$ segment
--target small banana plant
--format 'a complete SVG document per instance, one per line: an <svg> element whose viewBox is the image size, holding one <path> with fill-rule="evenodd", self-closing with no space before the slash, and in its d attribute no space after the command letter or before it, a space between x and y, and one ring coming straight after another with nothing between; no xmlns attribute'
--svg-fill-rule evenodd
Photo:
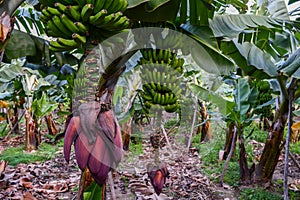
<svg viewBox="0 0 300 200"><path fill-rule="evenodd" d="M25 107L24 105L25 113L25 121L26 125L25 140L25 150L27 151L31 151L36 150L40 141L40 138L36 135L35 131L38 125L36 123L33 117L33 110L32 106L34 101L34 93L38 90L43 86L50 86L50 84L42 79L37 71L30 70L28 69L24 69L23 74L21 77L21 81L23 89L25 96Z"/></svg>

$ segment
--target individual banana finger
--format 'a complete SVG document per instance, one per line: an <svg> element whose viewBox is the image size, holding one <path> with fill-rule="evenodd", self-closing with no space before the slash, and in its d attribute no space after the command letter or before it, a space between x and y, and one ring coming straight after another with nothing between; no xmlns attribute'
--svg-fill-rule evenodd
<svg viewBox="0 0 300 200"><path fill-rule="evenodd" d="M88 20L92 13L94 8L93 4L85 4L81 11L81 16L82 22L88 21Z"/></svg>
<svg viewBox="0 0 300 200"><path fill-rule="evenodd" d="M105 2L105 0L96 0L94 4L93 14L95 14L102 10Z"/></svg>
<svg viewBox="0 0 300 200"><path fill-rule="evenodd" d="M101 10L94 15L91 15L89 18L89 22L93 25L98 25L102 23L103 23L104 19L105 18L107 14L107 10L105 9L103 9Z"/></svg>
<svg viewBox="0 0 300 200"><path fill-rule="evenodd" d="M51 17L46 17L45 15L41 14L39 17L39 18L42 22L47 23L50 19L51 21Z"/></svg>
<svg viewBox="0 0 300 200"><path fill-rule="evenodd" d="M143 99L148 101L152 101L152 96L149 95L144 92L142 95L142 97Z"/></svg>
<svg viewBox="0 0 300 200"><path fill-rule="evenodd" d="M105 0L104 2L103 9L106 9L108 11L108 15L109 14L113 13L109 11L108 8L112 6L112 4L115 4L120 2L118 1L114 0L116 1L110 0Z"/></svg>
<svg viewBox="0 0 300 200"><path fill-rule="evenodd" d="M46 18L51 19L52 18L52 14L48 12L46 8L42 9L41 13L42 11L42 16L43 14Z"/></svg>
<svg viewBox="0 0 300 200"><path fill-rule="evenodd" d="M129 27L130 23L129 18L126 17L128 16L123 16L115 20L110 24L109 24L103 28L110 30L116 31L123 30Z"/></svg>
<svg viewBox="0 0 300 200"><path fill-rule="evenodd" d="M64 51L73 49L73 47L68 47L70 46L63 45L59 43L57 42L59 41L50 41L49 49L50 47L51 49L49 50L53 50L55 49L57 51Z"/></svg>
<svg viewBox="0 0 300 200"><path fill-rule="evenodd" d="M115 13L113 13L104 17L103 22L97 25L96 26L96 27L101 28L105 27L109 24L112 24L115 19Z"/></svg>
<svg viewBox="0 0 300 200"><path fill-rule="evenodd" d="M120 1L116 1L111 4L109 8L106 9L110 12L108 13L115 13L119 11L123 12L124 11L126 10L128 4L126 0L118 0Z"/></svg>
<svg viewBox="0 0 300 200"><path fill-rule="evenodd" d="M79 29L79 33L84 33L88 32L88 29L83 23L79 22L74 22L74 25Z"/></svg>
<svg viewBox="0 0 300 200"><path fill-rule="evenodd" d="M50 36L56 37L58 36L62 37L63 36L67 38L68 38L68 35L61 31L63 30L59 29L59 26L58 28L52 19L48 21L47 24L47 34Z"/></svg>
<svg viewBox="0 0 300 200"><path fill-rule="evenodd" d="M79 46L80 44L76 41L73 39L58 38L57 39L56 41L60 44L64 46L72 47L75 48Z"/></svg>
<svg viewBox="0 0 300 200"><path fill-rule="evenodd" d="M162 104L162 97L161 93L158 92L157 95L158 96L157 99L157 104L163 105Z"/></svg>
<svg viewBox="0 0 300 200"><path fill-rule="evenodd" d="M46 9L45 7L46 11L52 15L60 16L62 14L58 9L50 7L46 7Z"/></svg>
<svg viewBox="0 0 300 200"><path fill-rule="evenodd" d="M67 5L66 8L66 14L70 15L68 16L74 19L74 21L80 21L81 19L81 14L79 10L79 7L77 6L71 5Z"/></svg>
<svg viewBox="0 0 300 200"><path fill-rule="evenodd" d="M177 101L176 103L171 105L167 105L164 107L166 112L172 113L177 111L179 107Z"/></svg>
<svg viewBox="0 0 300 200"><path fill-rule="evenodd" d="M66 6L59 2L57 2L54 4L55 8L57 8L61 13L65 13L67 8L66 7Z"/></svg>
<svg viewBox="0 0 300 200"><path fill-rule="evenodd" d="M73 33L72 36L72 38L79 42L83 43L84 45L86 42L86 37L78 34L79 33Z"/></svg>
<svg viewBox="0 0 300 200"><path fill-rule="evenodd" d="M68 18L65 14L62 14L60 17L62 22L66 27L68 29L73 33L79 33L80 31L80 29L76 26L75 25L73 21Z"/></svg>
<svg viewBox="0 0 300 200"><path fill-rule="evenodd" d="M55 16L52 17L52 20L55 25L58 29L59 30L65 34L63 35L67 38L70 38L72 35L72 31L71 31L65 27L65 26L61 20L60 17L59 17L55 15Z"/></svg>

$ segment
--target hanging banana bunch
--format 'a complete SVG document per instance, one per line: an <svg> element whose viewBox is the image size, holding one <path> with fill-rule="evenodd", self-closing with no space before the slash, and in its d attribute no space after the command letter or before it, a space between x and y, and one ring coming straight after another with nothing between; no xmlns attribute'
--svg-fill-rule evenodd
<svg viewBox="0 0 300 200"><path fill-rule="evenodd" d="M143 98L144 106L143 111L146 115L150 113L150 109L156 108L156 105L163 106L166 112L176 112L180 106L178 98L182 91L180 87L180 79L177 79L183 70L184 58L177 58L176 54L169 50L155 49L141 49L142 56L137 65L142 65L141 72L141 77L145 84L143 84L143 90L141 93L141 97Z"/></svg>
<svg viewBox="0 0 300 200"><path fill-rule="evenodd" d="M74 0L76 1L67 0L53 1L39 0L42 4L42 9L40 18L46 25L46 31L49 36L56 38L56 40L50 41L50 50L57 51L65 51L74 49L83 46L87 41L87 37L97 38L98 42L99 42L116 33L129 27L129 19L122 14L126 9L128 4L126 0L85 0Z"/></svg>

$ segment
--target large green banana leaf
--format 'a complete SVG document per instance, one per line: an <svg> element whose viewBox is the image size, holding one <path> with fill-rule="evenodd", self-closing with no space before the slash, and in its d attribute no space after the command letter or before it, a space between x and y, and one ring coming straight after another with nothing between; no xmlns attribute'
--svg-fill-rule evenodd
<svg viewBox="0 0 300 200"><path fill-rule="evenodd" d="M218 94L215 93L200 86L195 84L190 84L188 87L192 92L195 95L200 99L206 101L211 102L217 106L218 106L220 113L224 115L225 116L232 112L234 108L235 105L234 102L232 102L223 98L223 97Z"/></svg>
<svg viewBox="0 0 300 200"><path fill-rule="evenodd" d="M14 59L19 58L26 56L34 56L36 53L36 48L35 43L29 34L16 30L14 30L11 35L11 37L6 48L5 52L6 56L10 59Z"/></svg>
<svg viewBox="0 0 300 200"><path fill-rule="evenodd" d="M248 83L248 80L244 78L241 78L237 80L237 86L234 92L235 105L234 109L238 114L239 112L238 118L239 122L243 122L245 120L247 112L249 111L251 105L248 100L249 100L251 89L250 91L250 87Z"/></svg>
<svg viewBox="0 0 300 200"><path fill-rule="evenodd" d="M281 65L279 68L280 72L281 72L285 75L289 77L293 77L299 79L300 79L300 49L298 49L283 63Z"/></svg>
<svg viewBox="0 0 300 200"><path fill-rule="evenodd" d="M289 16L285 1L283 0L269 0L268 3L268 12L270 13L270 17L273 18L285 20L289 20L290 19Z"/></svg>
<svg viewBox="0 0 300 200"><path fill-rule="evenodd" d="M152 22L167 21L169 20L174 21L176 18L181 0L128 0L128 4L129 4L126 14L130 19L139 20L147 22Z"/></svg>
<svg viewBox="0 0 300 200"><path fill-rule="evenodd" d="M243 32L249 32L253 31L254 28L265 27L271 29L278 28L283 25L281 24L284 22L269 17L263 16L258 16L250 14L241 14L237 15L220 15L216 16L212 19L209 20L209 25L213 32L215 37L235 37L239 34Z"/></svg>
<svg viewBox="0 0 300 200"><path fill-rule="evenodd" d="M213 36L212 32L209 27L204 27L194 26L189 23L184 24L180 27L185 30L189 34L186 34L200 44L196 46L192 49L191 53L194 60L197 64L200 67L204 70L210 73L221 75L229 74L230 72L234 70L234 63L219 50L216 38Z"/></svg>
<svg viewBox="0 0 300 200"><path fill-rule="evenodd" d="M4 12L5 12L11 16L14 12L24 0L4 0L0 5L0 15Z"/></svg>
<svg viewBox="0 0 300 200"><path fill-rule="evenodd" d="M10 92L14 90L12 90L13 86L12 80L23 73L22 68L20 65L6 64L1 64L0 69L0 93L5 92Z"/></svg>
<svg viewBox="0 0 300 200"><path fill-rule="evenodd" d="M234 44L240 54L245 60L244 62L240 58L236 57L235 61L239 66L242 70L244 70L247 75L255 77L259 79L268 78L274 78L278 76L277 70L277 66L275 65L274 60L268 53L263 51L257 47L253 44L248 42L245 42L241 44L236 40L234 40ZM245 63L246 60L247 63Z"/></svg>

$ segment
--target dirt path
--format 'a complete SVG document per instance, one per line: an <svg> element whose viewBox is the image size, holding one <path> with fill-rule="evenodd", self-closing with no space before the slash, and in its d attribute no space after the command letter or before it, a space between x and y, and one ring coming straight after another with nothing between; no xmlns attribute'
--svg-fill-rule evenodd
<svg viewBox="0 0 300 200"><path fill-rule="evenodd" d="M108 183L107 198L112 200L112 184L114 187L114 193L117 199L161 199L225 199L227 196L232 197L233 192L230 192L230 188L226 189L227 193L224 197L224 192L220 191L207 177L203 175L201 167L201 158L197 151L192 149L189 153L184 153L184 148L174 146L171 151L165 147L160 150L161 154L161 160L167 164L170 175L160 196L155 195L146 171L146 164L153 162L153 158L152 147L147 143L143 143L144 154L133 156L129 152L125 153L122 161L117 170L113 172L113 182ZM56 154L55 158L44 163L20 164L17 167L7 166L0 180L0 198L5 199L25 199L30 200L39 199L73 199L76 195L80 175L80 171L78 168L73 154L73 158L68 165L63 158L62 148Z"/></svg>
<svg viewBox="0 0 300 200"><path fill-rule="evenodd" d="M222 200L234 200L238 199L238 192L233 188L225 184L225 187L219 187L203 174L203 165L201 160L201 156L195 149L191 149L187 153L181 145L174 145L171 149L164 146L160 151L160 157L161 161L166 163L171 176L167 180L162 192L159 196L155 195L146 171L146 167L148 163L153 163L153 152L152 148L148 142L143 141L143 154L133 156L131 152L125 152L123 159L117 170L112 173L113 181L108 181L107 194L108 199L112 199L113 193L116 198L121 200L146 199L155 199L162 200L167 199ZM71 161L68 165L63 158L61 147L56 154L54 159L41 163L27 164L19 164L17 167L7 166L0 180L0 199L17 199L36 200L47 199L51 200L60 199L74 199L78 186L80 171L77 166L73 152ZM291 187L299 187L300 171L292 161L290 164L290 177ZM282 156L275 172L273 181L282 180L283 174L283 156ZM296 159L300 162L300 156L295 155Z"/></svg>

